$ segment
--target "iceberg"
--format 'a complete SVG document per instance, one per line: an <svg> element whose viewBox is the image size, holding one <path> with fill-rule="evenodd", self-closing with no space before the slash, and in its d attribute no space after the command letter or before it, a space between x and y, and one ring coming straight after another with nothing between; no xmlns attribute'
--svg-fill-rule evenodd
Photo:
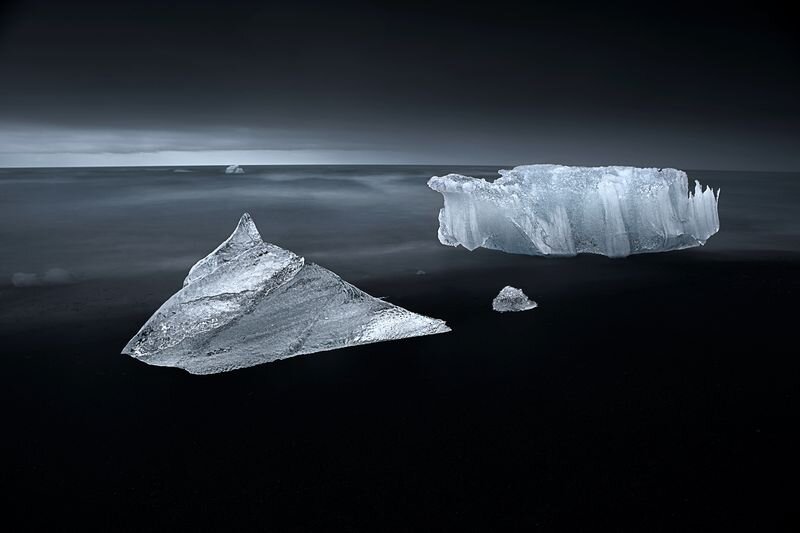
<svg viewBox="0 0 800 533"><path fill-rule="evenodd" d="M580 253L590 253L622 258L631 254L675 250L702 245L719 230L718 205L719 194L695 181L694 191L690 193L687 174L681 170L616 166L598 167L576 167L544 164L521 166L499 172L501 177L492 182L456 174L431 177L428 187L444 195L444 207L440 210L438 237L442 244L474 250L481 247L512 253L547 256L574 256Z"/></svg>
<svg viewBox="0 0 800 533"><path fill-rule="evenodd" d="M244 174L245 170L238 165L234 164L233 165L229 165L225 170L225 174Z"/></svg>
<svg viewBox="0 0 800 533"><path fill-rule="evenodd" d="M231 237L191 268L181 289L163 304L128 343L122 352L152 365L178 367L194 374L212 374L256 365L305 354L357 345L446 332L450 331L444 321L420 315L371 296L343 280L331 271L305 260L292 252L263 241L250 215L244 213Z"/></svg>
<svg viewBox="0 0 800 533"><path fill-rule="evenodd" d="M516 312L529 310L537 307L539 305L534 301L530 300L528 296L520 289L506 285L498 294L494 299L492 303L493 310L499 312Z"/></svg>

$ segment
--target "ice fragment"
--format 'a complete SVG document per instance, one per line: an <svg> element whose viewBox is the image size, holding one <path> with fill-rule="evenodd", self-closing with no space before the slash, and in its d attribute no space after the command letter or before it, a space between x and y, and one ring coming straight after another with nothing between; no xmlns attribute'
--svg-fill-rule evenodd
<svg viewBox="0 0 800 533"><path fill-rule="evenodd" d="M294 253L263 241L250 216L245 213L232 235L215 250L191 268L182 289L165 302L126 345L123 352L152 365L178 367L195 374L212 374L305 354L363 344L445 332L450 331L444 321L423 316L373 297L346 282L327 269L308 263Z"/></svg>
<svg viewBox="0 0 800 533"><path fill-rule="evenodd" d="M529 299L522 290L511 286L505 286L494 299L492 303L493 310L499 312L515 312L529 310L538 307L537 303Z"/></svg>

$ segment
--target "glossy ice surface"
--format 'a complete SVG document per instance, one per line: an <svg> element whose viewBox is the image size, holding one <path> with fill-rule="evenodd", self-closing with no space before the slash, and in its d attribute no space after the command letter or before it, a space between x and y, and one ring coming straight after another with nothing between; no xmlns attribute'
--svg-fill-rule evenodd
<svg viewBox="0 0 800 533"><path fill-rule="evenodd" d="M289 251L263 241L249 214L244 213L234 233L214 251L191 268L182 289L165 302L128 343L122 352L153 365L178 367L195 374L212 374L300 355L350 346L451 331L443 321L416 314L371 296L346 282L330 271L314 264L306 264L303 258Z"/></svg>
<svg viewBox="0 0 800 533"><path fill-rule="evenodd" d="M702 245L720 229L717 208L719 194L695 182L694 192L690 194L687 174L679 170L614 166L604 167L573 167L557 165L527 165L499 171L501 177L493 182L456 174L430 178L428 186L444 196L444 206L439 215L439 241L452 246L460 245L470 250L482 247L513 253L533 255L573 256L579 253L591 253L621 258L636 253L668 251Z"/></svg>

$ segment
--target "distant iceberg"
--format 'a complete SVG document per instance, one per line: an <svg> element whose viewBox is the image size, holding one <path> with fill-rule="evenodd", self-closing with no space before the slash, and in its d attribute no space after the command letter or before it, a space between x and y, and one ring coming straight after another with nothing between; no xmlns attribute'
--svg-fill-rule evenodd
<svg viewBox="0 0 800 533"><path fill-rule="evenodd" d="M152 365L178 367L194 374L213 374L305 354L357 345L446 332L450 331L444 321L423 316L373 297L346 282L330 271L317 265L305 263L304 259L287 250L263 241L250 215L245 212L232 235L215 250L191 268L182 289L165 302L126 345L122 352Z"/></svg>
<svg viewBox="0 0 800 533"><path fill-rule="evenodd" d="M452 246L460 245L470 250L482 247L511 253L550 256L573 256L579 253L591 253L622 258L631 254L682 249L702 245L719 230L718 205L719 193L695 183L694 193L689 193L687 173L679 170L614 166L604 167L573 167L557 165L528 165L498 172L502 176L493 182L455 174L430 178L428 186L444 196L444 207L440 210L438 236L441 243Z"/></svg>
<svg viewBox="0 0 800 533"><path fill-rule="evenodd" d="M229 165L225 170L225 174L244 174L245 172L243 168L236 164L232 164L234 165Z"/></svg>
<svg viewBox="0 0 800 533"><path fill-rule="evenodd" d="M517 312L524 311L536 308L538 304L530 299L522 290L511 286L505 286L494 299L492 303L493 310L499 312Z"/></svg>

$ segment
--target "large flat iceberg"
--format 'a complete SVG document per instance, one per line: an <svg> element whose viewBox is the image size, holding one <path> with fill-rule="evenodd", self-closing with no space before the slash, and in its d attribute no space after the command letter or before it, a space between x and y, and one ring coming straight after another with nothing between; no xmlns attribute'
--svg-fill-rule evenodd
<svg viewBox="0 0 800 533"><path fill-rule="evenodd" d="M573 256L579 253L592 253L621 258L631 254L682 249L702 245L720 229L717 208L719 193L695 183L694 192L690 192L686 173L680 170L615 166L603 167L574 167L558 165L527 165L499 171L501 177L492 182L456 174L430 178L428 187L443 194L445 207L440 210L438 236L441 243L473 250L481 247L519 254L554 256Z"/></svg>
<svg viewBox="0 0 800 533"><path fill-rule="evenodd" d="M343 280L327 269L308 263L294 253L263 241L250 216L245 212L232 235L215 250L191 268L182 289L165 302L126 345L122 352L152 365L178 367L194 374L213 374L305 354L357 345L451 331L444 321L423 316L371 296Z"/></svg>

